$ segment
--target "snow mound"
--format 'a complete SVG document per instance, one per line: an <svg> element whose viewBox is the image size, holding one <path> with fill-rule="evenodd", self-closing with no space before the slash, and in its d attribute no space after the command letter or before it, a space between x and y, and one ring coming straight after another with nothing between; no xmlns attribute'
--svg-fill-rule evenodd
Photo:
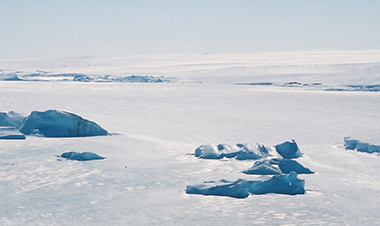
<svg viewBox="0 0 380 226"><path fill-rule="evenodd" d="M38 134L42 135L46 137L81 137L90 136L109 135L109 133L94 122L84 119L77 115L65 111L57 110L49 110L44 112L34 111L25 119L24 123L19 130L26 135L34 134Z"/></svg>
<svg viewBox="0 0 380 226"><path fill-rule="evenodd" d="M211 145L202 145L195 149L195 156L200 158L207 159L220 159L224 157L229 158L235 158L238 160L255 160L263 158L269 154L268 148L263 145L257 144L248 143L244 144L238 144L235 146L231 146L227 144L219 144L215 147Z"/></svg>
<svg viewBox="0 0 380 226"><path fill-rule="evenodd" d="M297 143L293 140L291 141L287 141L281 144L276 145L275 148L276 150L283 158L288 159L294 158L298 158L302 156L302 154L299 149Z"/></svg>
<svg viewBox="0 0 380 226"><path fill-rule="evenodd" d="M380 153L380 145L373 144L366 142L361 141L356 139L353 139L349 137L344 137L344 144L346 149L351 150L355 150L362 152L372 153L377 152L375 153Z"/></svg>
<svg viewBox="0 0 380 226"><path fill-rule="evenodd" d="M12 111L8 111L10 112L0 112L0 126L13 126L17 128L17 129L20 128L20 127L22 123L25 118L25 117L20 114L16 113Z"/></svg>
<svg viewBox="0 0 380 226"><path fill-rule="evenodd" d="M77 152L65 152L60 155L61 158L65 158L67 159L81 161L98 160L105 159L105 158L94 153L90 152L85 152L81 153Z"/></svg>
<svg viewBox="0 0 380 226"><path fill-rule="evenodd" d="M257 195L265 194L269 193L284 194L294 195L299 194L305 194L305 188L304 190L305 181L298 178L296 172L290 172L289 174L281 175L276 175L268 180L264 181L248 181L243 179L239 179L233 182L225 180L221 180L217 182L213 181L207 181L202 184L198 185L192 185L186 187L186 193L189 194L216 195L214 196L225 196L237 198L244 198L248 197L250 193Z"/></svg>
<svg viewBox="0 0 380 226"><path fill-rule="evenodd" d="M242 179L239 179L233 182L225 180L221 180L217 182L213 181L207 181L202 184L198 185L188 186L186 188L186 193L189 194L216 195L214 196L225 196L237 198L245 198L249 196L248 186L246 181Z"/></svg>
<svg viewBox="0 0 380 226"><path fill-rule="evenodd" d="M293 171L297 173L298 174L315 174L311 170L301 165L301 164L294 160L286 159L282 159L279 163L278 165L282 172L285 173L289 173Z"/></svg>
<svg viewBox="0 0 380 226"><path fill-rule="evenodd" d="M271 193L282 194L296 195L297 194L305 194L304 185L305 187L305 181L297 177L297 173L293 172L288 173L290 174L280 175L274 175L271 179L264 181L250 181L247 183L249 188L249 192L256 195Z"/></svg>
<svg viewBox="0 0 380 226"><path fill-rule="evenodd" d="M256 161L252 167L247 170L243 171L244 174L250 174L267 175L271 175L282 174L281 170L270 163L269 160L265 160L263 161Z"/></svg>
<svg viewBox="0 0 380 226"><path fill-rule="evenodd" d="M16 127L12 126L0 126L0 139L26 139L24 134L20 133L17 129Z"/></svg>

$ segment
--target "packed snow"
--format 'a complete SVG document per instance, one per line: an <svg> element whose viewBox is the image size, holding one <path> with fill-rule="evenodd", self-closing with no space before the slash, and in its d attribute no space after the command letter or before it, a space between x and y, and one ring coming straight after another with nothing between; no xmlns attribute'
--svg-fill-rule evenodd
<svg viewBox="0 0 380 226"><path fill-rule="evenodd" d="M377 152L371 154L346 149L343 137L348 136L371 145L379 145L380 119L380 93L373 89L380 84L380 51L355 51L345 52L227 54L195 54L101 58L97 57L41 59L0 60L0 77L8 79L0 79L0 111L19 112L17 123L0 126L21 126L24 117L37 110L62 109L92 120L112 132L113 136L102 136L54 138L29 136L24 140L0 140L0 225L379 225L380 181L380 157ZM230 144L256 142L272 147L290 139L295 139L303 157L292 159L315 174L263 175L241 173L255 166L255 162L268 160L275 169L283 158L272 148L268 148L268 156L258 159L239 160L235 158L203 159L194 156L194 149L202 144L212 144L213 150L227 154L240 147ZM246 198L186 194L186 187L213 181L217 184L235 182L240 179L248 184L249 192ZM67 150L96 153L107 158L100 161L57 161L56 155ZM134 75L169 78L170 82L94 82L97 79L108 75L112 78L123 78ZM263 192L275 188L275 184L303 186L289 188L296 196ZM72 79L80 75L91 82L77 82ZM45 76L70 74L74 76L61 77ZM33 77L22 77L33 73L43 74ZM249 83L257 85L235 85L240 83Z"/></svg>

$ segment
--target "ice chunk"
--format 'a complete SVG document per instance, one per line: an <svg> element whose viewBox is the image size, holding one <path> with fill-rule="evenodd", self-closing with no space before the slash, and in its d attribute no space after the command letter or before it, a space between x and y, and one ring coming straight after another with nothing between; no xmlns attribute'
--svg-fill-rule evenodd
<svg viewBox="0 0 380 226"><path fill-rule="evenodd" d="M25 139L25 135L19 132L16 127L12 126L0 126L0 139Z"/></svg>
<svg viewBox="0 0 380 226"><path fill-rule="evenodd" d="M263 194L271 193L284 194L294 195L299 194L305 194L305 188L304 190L305 181L298 178L297 177L297 173L293 172L288 173L290 174L282 175L276 175L274 176L270 179L266 181L249 181L248 184L249 192L256 195Z"/></svg>
<svg viewBox="0 0 380 226"><path fill-rule="evenodd" d="M90 136L109 135L109 133L94 122L84 119L77 115L65 111L57 110L49 110L44 112L34 111L26 118L23 125L21 127L19 131L26 135L29 135L38 130L39 134L40 134L46 137L79 137Z"/></svg>
<svg viewBox="0 0 380 226"><path fill-rule="evenodd" d="M311 174L315 173L313 172L309 169L301 165L301 164L294 160L286 159L282 159L279 163L278 165L282 172L285 173L289 173L292 171L293 171L299 174Z"/></svg>
<svg viewBox="0 0 380 226"><path fill-rule="evenodd" d="M191 194L213 195L218 196L225 196L237 198L245 198L249 196L248 188L247 183L245 180L239 179L234 182L229 181L225 180L220 180L219 182L211 181L207 181L202 184L198 185L188 186L186 188L186 193Z"/></svg>
<svg viewBox="0 0 380 226"><path fill-rule="evenodd" d="M371 153L375 152L380 153L380 145L378 145L370 144L368 147L368 152Z"/></svg>
<svg viewBox="0 0 380 226"><path fill-rule="evenodd" d="M297 158L302 156L302 154L299 149L297 143L293 140L291 141L287 141L281 144L275 146L276 150L282 157L286 159Z"/></svg>
<svg viewBox="0 0 380 226"><path fill-rule="evenodd" d="M236 144L238 145L236 146L241 148L241 151L236 155L236 159L239 160L247 160L252 159L254 160L259 159L268 155L268 150L264 145L248 143L246 144Z"/></svg>
<svg viewBox="0 0 380 226"><path fill-rule="evenodd" d="M104 157L103 157L91 152L85 152L81 153L77 152L64 152L66 153L62 153L60 157L72 160L82 161L97 160L104 159Z"/></svg>
<svg viewBox="0 0 380 226"><path fill-rule="evenodd" d="M252 167L247 170L243 171L243 173L248 174L268 175L271 175L282 174L281 170L278 168L272 165L269 160L266 160L262 161L256 161Z"/></svg>
<svg viewBox="0 0 380 226"><path fill-rule="evenodd" d="M213 147L214 146L208 145L200 145L195 151L195 156L200 158L209 159L218 159L223 158L223 156L221 152Z"/></svg>
<svg viewBox="0 0 380 226"><path fill-rule="evenodd" d="M12 112L14 111L11 111L7 112L0 112L0 126L13 126L17 128L17 129L20 128L20 127L22 123L25 118L25 117L18 113Z"/></svg>
<svg viewBox="0 0 380 226"><path fill-rule="evenodd" d="M358 140L352 139L349 137L344 137L345 148L351 150L352 150L356 149Z"/></svg>
<svg viewBox="0 0 380 226"><path fill-rule="evenodd" d="M364 152L365 152L369 153L368 146L369 148L369 143L358 141L357 144L357 148L356 146L357 151Z"/></svg>

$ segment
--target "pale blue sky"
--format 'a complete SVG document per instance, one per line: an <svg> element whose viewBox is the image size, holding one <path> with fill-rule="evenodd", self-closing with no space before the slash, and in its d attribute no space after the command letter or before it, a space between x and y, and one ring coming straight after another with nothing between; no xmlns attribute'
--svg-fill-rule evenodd
<svg viewBox="0 0 380 226"><path fill-rule="evenodd" d="M374 0L217 0L20 0L0 0L0 58L60 57L79 56L112 56L136 54L185 53L235 53L285 51L334 50L357 50L380 49L380 0Z"/></svg>

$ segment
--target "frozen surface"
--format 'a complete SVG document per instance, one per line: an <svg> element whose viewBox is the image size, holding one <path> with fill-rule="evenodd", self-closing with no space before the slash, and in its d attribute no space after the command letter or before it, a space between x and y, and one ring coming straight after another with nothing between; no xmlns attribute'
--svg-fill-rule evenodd
<svg viewBox="0 0 380 226"><path fill-rule="evenodd" d="M107 131L95 123L91 121L85 119L75 114L60 110L49 110L44 112L34 111L27 117L22 125L19 130L25 135L36 134L42 135L46 137L78 137L93 136L110 135Z"/></svg>
<svg viewBox="0 0 380 226"><path fill-rule="evenodd" d="M97 154L90 152L85 152L81 153L77 152L66 152L64 153L63 153L59 156L62 158L73 160L81 161L98 160L105 159L104 157L100 156Z"/></svg>
<svg viewBox="0 0 380 226"><path fill-rule="evenodd" d="M0 139L26 139L24 134L20 133L17 129L16 127L12 126L0 126Z"/></svg>
<svg viewBox="0 0 380 226"><path fill-rule="evenodd" d="M337 87L353 84L379 84L379 52L375 52L232 55L208 55L165 57L90 58L27 60L0 60L0 69L5 73L12 71L24 71L28 73L42 70L50 73L109 74L122 77L136 75L175 77L179 81L174 83L111 83L77 82L0 81L0 111L13 111L26 115L35 110L64 109L89 119L118 135L74 138L53 138L28 136L26 140L0 140L0 225L295 225L380 225L380 192L379 155L345 150L343 137L348 136L368 142L364 138L376 138L380 130L380 92L324 91L316 87L296 86L292 87L233 85L238 82L272 82L280 84L293 81L304 83L319 82L323 85ZM242 199L215 196L189 195L184 192L187 185L223 179L234 182L239 178L249 181L269 180L268 176L248 175L241 173L254 165L253 160L239 161L235 159L205 160L191 155L200 144L230 144L256 142L272 147L290 139L295 139L303 155L298 162L316 172L316 174L299 174L298 178L305 181L305 194L292 196L275 194L255 195ZM107 157L105 161L57 161L56 155L67 150L96 153ZM380 144L375 140L369 144Z"/></svg>

